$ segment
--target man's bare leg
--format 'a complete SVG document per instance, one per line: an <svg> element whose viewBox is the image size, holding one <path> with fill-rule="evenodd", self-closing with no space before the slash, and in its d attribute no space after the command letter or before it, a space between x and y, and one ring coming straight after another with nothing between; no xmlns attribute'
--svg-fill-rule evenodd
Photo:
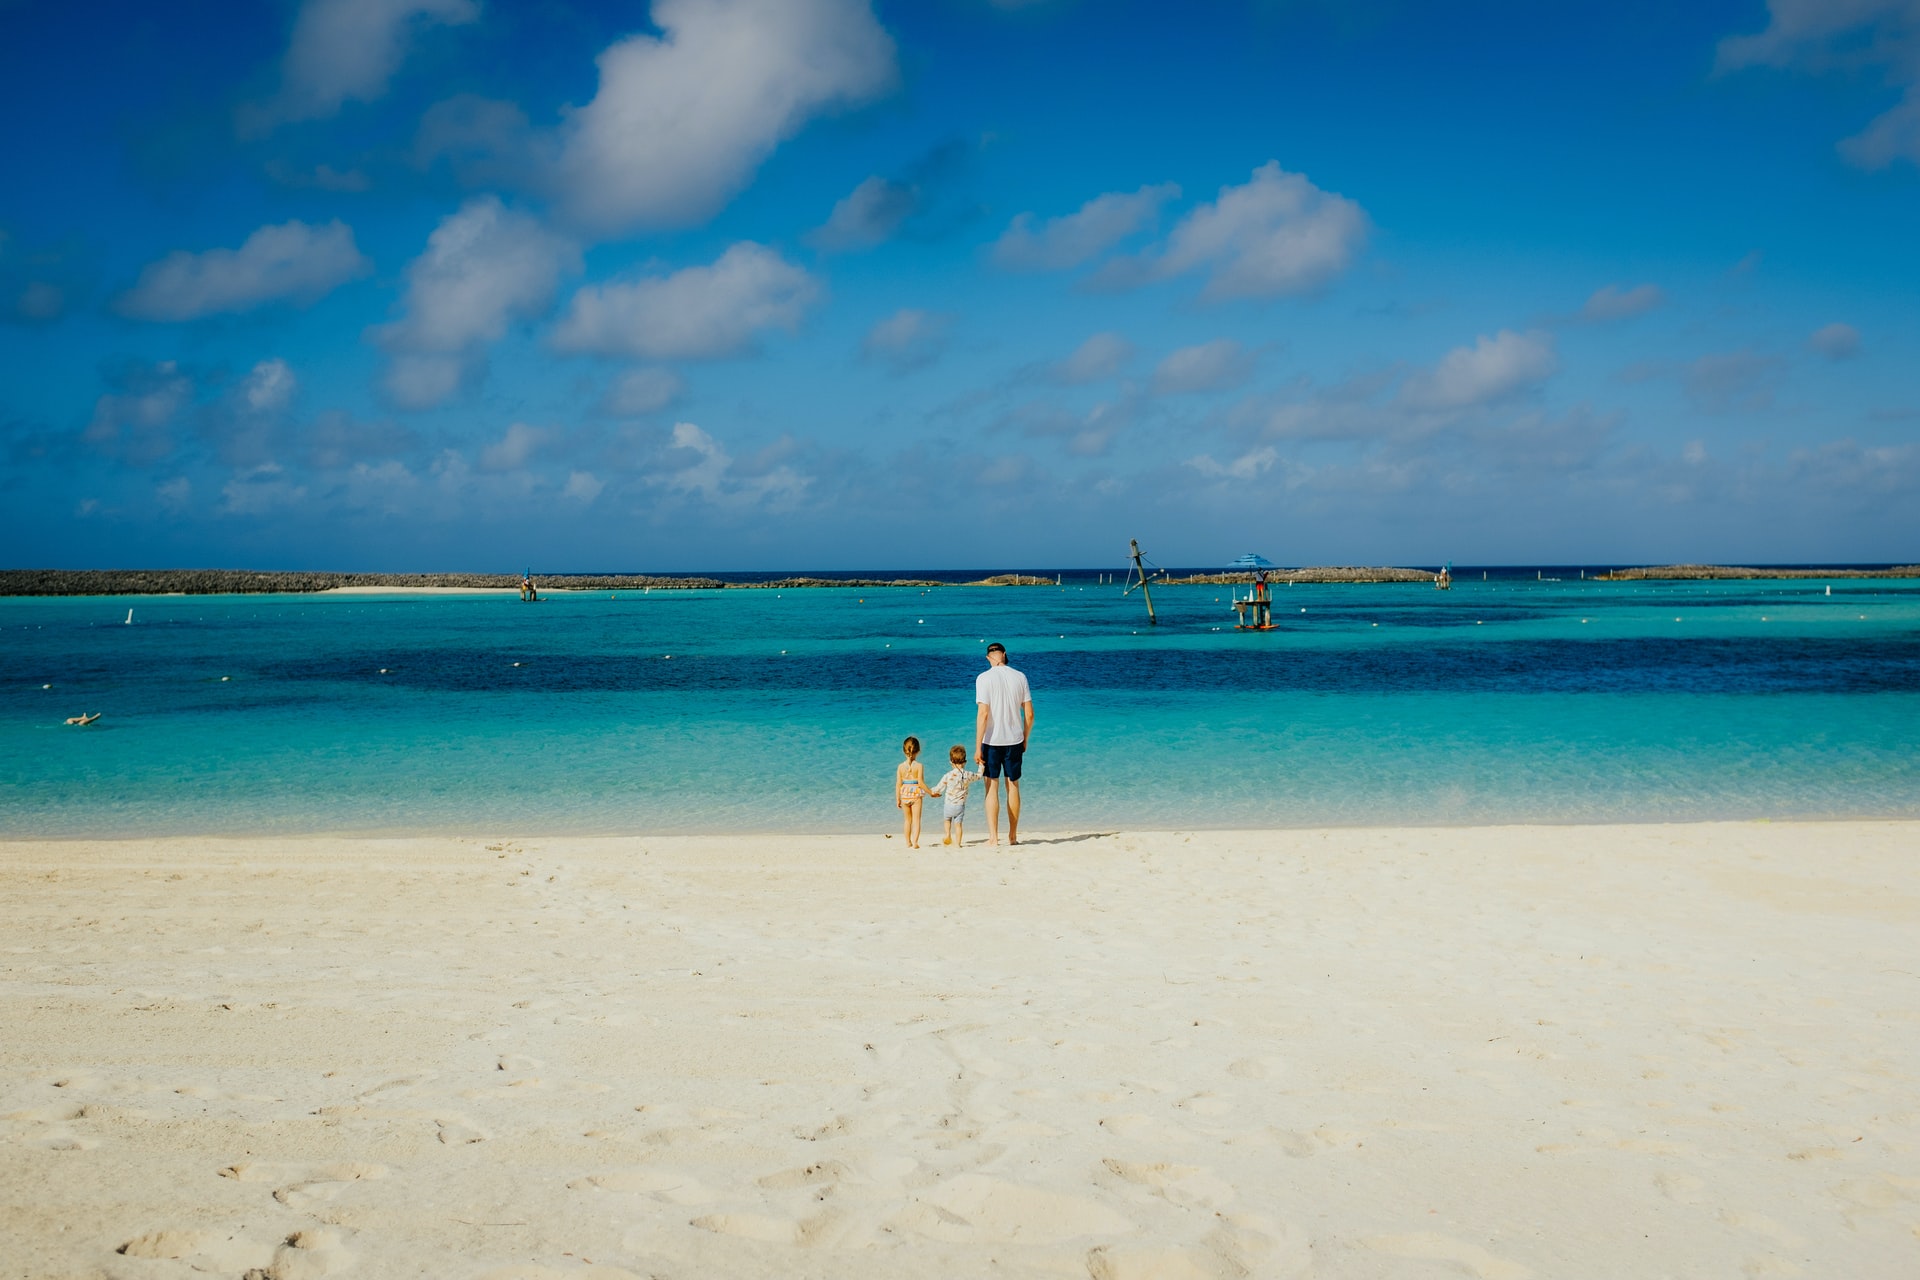
<svg viewBox="0 0 1920 1280"><path fill-rule="evenodd" d="M990 846L999 846L998 830L998 805L997 780L993 778L986 778L985 783L986 817Z"/></svg>
<svg viewBox="0 0 1920 1280"><path fill-rule="evenodd" d="M1018 781L1009 779L1007 783L1007 797L1009 845L1018 845L1017 832L1021 806L1020 795L1020 786Z"/></svg>

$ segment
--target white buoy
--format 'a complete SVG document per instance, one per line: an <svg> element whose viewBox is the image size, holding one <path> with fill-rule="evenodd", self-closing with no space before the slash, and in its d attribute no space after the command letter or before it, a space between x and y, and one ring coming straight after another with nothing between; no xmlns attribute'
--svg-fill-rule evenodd
<svg viewBox="0 0 1920 1280"><path fill-rule="evenodd" d="M1832 586L1828 585L1825 590L1825 595L1830 597L1831 593L1831 587Z"/></svg>

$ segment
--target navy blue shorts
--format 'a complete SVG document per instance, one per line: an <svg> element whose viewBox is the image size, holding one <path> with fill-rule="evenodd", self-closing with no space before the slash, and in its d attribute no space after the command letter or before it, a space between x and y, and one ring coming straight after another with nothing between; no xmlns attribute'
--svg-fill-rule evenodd
<svg viewBox="0 0 1920 1280"><path fill-rule="evenodd" d="M1006 745L983 744L982 751L985 758L983 770L984 776L989 779L996 779L1003 775L1010 781L1018 781L1022 774L1022 760L1025 742Z"/></svg>

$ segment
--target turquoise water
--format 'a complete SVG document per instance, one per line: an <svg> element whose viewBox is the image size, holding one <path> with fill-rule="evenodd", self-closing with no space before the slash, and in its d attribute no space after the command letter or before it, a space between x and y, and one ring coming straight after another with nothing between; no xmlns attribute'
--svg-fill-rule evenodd
<svg viewBox="0 0 1920 1280"><path fill-rule="evenodd" d="M1234 633L1224 587L1159 587L1160 626L1147 627L1141 603L1083 575L1055 588L830 589L553 596L535 607L508 596L242 596L0 600L0 648L9 692L0 715L0 832L63 836L173 832L893 830L890 784L901 736L919 735L935 777L950 743L971 743L973 682L987 639L1003 640L1034 686L1037 720L1024 796L1037 829L1920 815L1920 583L1868 581L1806 582L1675 584L1535 581L1532 570L1437 592L1426 586L1278 586L1277 633ZM61 723L84 709L105 717L84 731Z"/></svg>

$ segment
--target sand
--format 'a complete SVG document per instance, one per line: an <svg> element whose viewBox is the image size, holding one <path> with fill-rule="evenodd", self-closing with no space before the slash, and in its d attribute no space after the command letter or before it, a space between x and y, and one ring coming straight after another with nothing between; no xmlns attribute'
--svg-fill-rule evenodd
<svg viewBox="0 0 1920 1280"><path fill-rule="evenodd" d="M898 838L204 839L0 844L0 1274L10 1277L868 1277L931 1276L1200 1277L1913 1277L1920 1268L1920 823L1047 835L1018 851L903 849Z"/></svg>

